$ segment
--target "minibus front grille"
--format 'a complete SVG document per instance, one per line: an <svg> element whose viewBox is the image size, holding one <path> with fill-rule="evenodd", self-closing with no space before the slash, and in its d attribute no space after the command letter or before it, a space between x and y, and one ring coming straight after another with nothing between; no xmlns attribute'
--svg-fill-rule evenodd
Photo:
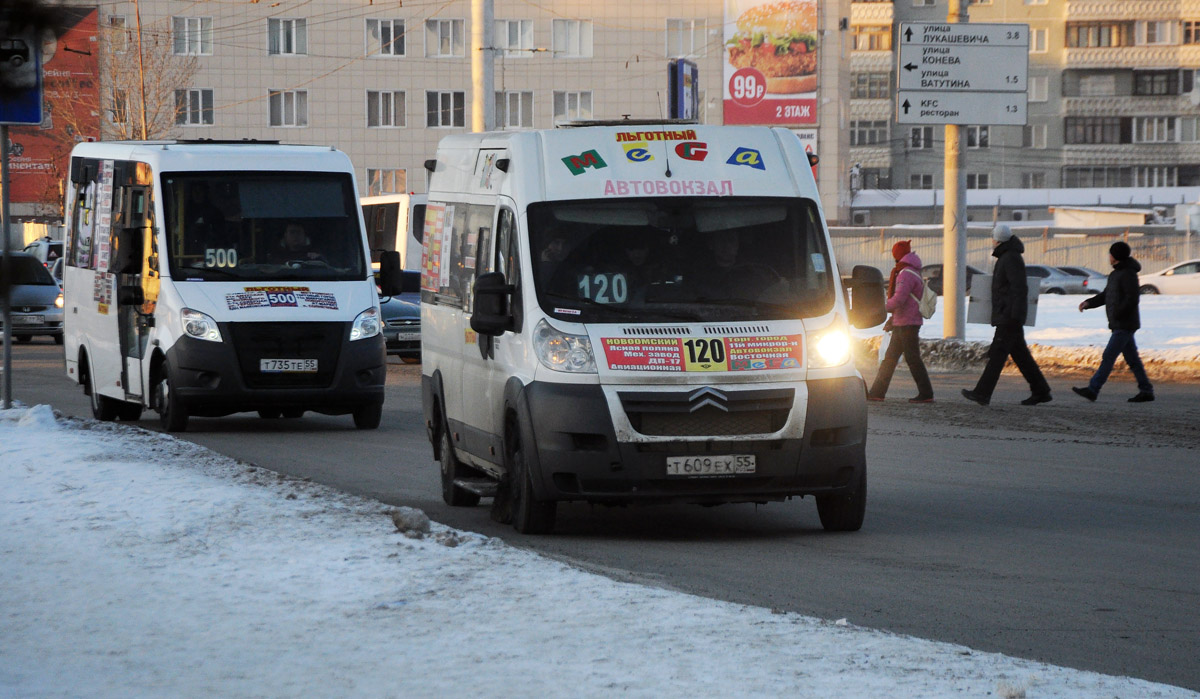
<svg viewBox="0 0 1200 699"><path fill-rule="evenodd" d="M691 331L684 327L626 327L621 329L623 334L629 336L666 336L670 337L687 336L692 335Z"/></svg>
<svg viewBox="0 0 1200 699"><path fill-rule="evenodd" d="M331 385L338 365L343 340L348 334L347 324L339 322L286 322L282 323L229 323L228 327L245 385L251 388L326 387ZM260 371L261 359L318 359L318 371L309 373L264 373Z"/></svg>
<svg viewBox="0 0 1200 699"><path fill-rule="evenodd" d="M758 334L770 334L771 330L769 326L765 325L752 325L748 326L703 326L703 332L705 335L740 336Z"/></svg>
<svg viewBox="0 0 1200 699"><path fill-rule="evenodd" d="M775 433L786 425L794 400L794 389L761 389L734 391L722 391L708 386L686 392L620 392L618 396L632 427L641 434L652 436L723 436Z"/></svg>

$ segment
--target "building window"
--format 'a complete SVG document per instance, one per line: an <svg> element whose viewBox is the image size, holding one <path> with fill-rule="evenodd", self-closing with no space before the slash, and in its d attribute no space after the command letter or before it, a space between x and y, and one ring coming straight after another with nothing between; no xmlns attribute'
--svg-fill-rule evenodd
<svg viewBox="0 0 1200 699"><path fill-rule="evenodd" d="M1028 88L1028 102L1044 102L1048 101L1048 88L1049 78L1046 76L1029 77Z"/></svg>
<svg viewBox="0 0 1200 699"><path fill-rule="evenodd" d="M932 7L936 6L936 0L913 0L913 7Z"/></svg>
<svg viewBox="0 0 1200 699"><path fill-rule="evenodd" d="M851 99L886 99L890 97L890 73L856 73L851 76Z"/></svg>
<svg viewBox="0 0 1200 699"><path fill-rule="evenodd" d="M1064 143L1069 144L1106 144L1131 143L1131 131L1129 118L1111 117L1066 117L1064 124Z"/></svg>
<svg viewBox="0 0 1200 699"><path fill-rule="evenodd" d="M306 19L268 19L268 55L307 55L307 38Z"/></svg>
<svg viewBox="0 0 1200 699"><path fill-rule="evenodd" d="M1047 53L1047 42L1048 30L1044 28L1031 29L1030 38L1030 53Z"/></svg>
<svg viewBox="0 0 1200 699"><path fill-rule="evenodd" d="M269 90L269 118L271 126L290 127L303 127L308 125L307 112L307 90Z"/></svg>
<svg viewBox="0 0 1200 699"><path fill-rule="evenodd" d="M114 53L120 54L127 52L129 41L129 33L127 27L127 18L123 15L113 15L108 18L108 37L110 50Z"/></svg>
<svg viewBox="0 0 1200 699"><path fill-rule="evenodd" d="M464 19L432 19L425 22L425 56L442 58L447 57L465 57L464 30Z"/></svg>
<svg viewBox="0 0 1200 699"><path fill-rule="evenodd" d="M591 21L579 20L569 20L555 19L552 24L552 49L554 58L591 57L593 53L593 30Z"/></svg>
<svg viewBox="0 0 1200 699"><path fill-rule="evenodd" d="M968 190L973 189L990 189L990 177L989 173L968 173L966 176L966 187Z"/></svg>
<svg viewBox="0 0 1200 699"><path fill-rule="evenodd" d="M497 20L494 24L494 42L497 48L503 51L501 55L507 57L529 57L534 48L533 39L533 20Z"/></svg>
<svg viewBox="0 0 1200 699"><path fill-rule="evenodd" d="M892 47L892 30L890 25L851 25L851 50L868 51L890 51Z"/></svg>
<svg viewBox="0 0 1200 699"><path fill-rule="evenodd" d="M390 194L403 193L407 191L406 169L377 169L367 168L368 196L376 196L384 194Z"/></svg>
<svg viewBox="0 0 1200 699"><path fill-rule="evenodd" d="M1179 71L1175 70L1167 71L1134 71L1134 79L1133 94L1141 96L1178 95L1180 91Z"/></svg>
<svg viewBox="0 0 1200 699"><path fill-rule="evenodd" d="M850 125L850 146L881 145L886 143L889 137L888 130L889 122L885 120L861 120L857 121L851 120Z"/></svg>
<svg viewBox="0 0 1200 699"><path fill-rule="evenodd" d="M1063 186L1069 188L1118 187L1131 187L1133 180L1131 167L1066 167L1063 171Z"/></svg>
<svg viewBox="0 0 1200 699"><path fill-rule="evenodd" d="M465 93L461 91L427 91L427 128L438 128L465 127Z"/></svg>
<svg viewBox="0 0 1200 699"><path fill-rule="evenodd" d="M533 91L528 91L495 92L495 107L496 123L498 128L533 128Z"/></svg>
<svg viewBox="0 0 1200 699"><path fill-rule="evenodd" d="M861 181L863 189L890 189L892 185L891 182L891 172L890 168L862 168L861 173Z"/></svg>
<svg viewBox="0 0 1200 699"><path fill-rule="evenodd" d="M177 55L211 55L213 43L212 17L173 17L173 53Z"/></svg>
<svg viewBox="0 0 1200 699"><path fill-rule="evenodd" d="M910 147L913 149L933 149L933 126L923 126L921 127L912 127L910 133Z"/></svg>
<svg viewBox="0 0 1200 699"><path fill-rule="evenodd" d="M1024 0L1024 5L1047 5L1047 0Z"/></svg>
<svg viewBox="0 0 1200 699"><path fill-rule="evenodd" d="M366 19L366 55L371 56L394 57L400 57L405 55L405 21L401 19Z"/></svg>
<svg viewBox="0 0 1200 699"><path fill-rule="evenodd" d="M707 39L707 22L703 19L667 19L666 24L666 48L668 57L702 56L706 55Z"/></svg>
<svg viewBox="0 0 1200 699"><path fill-rule="evenodd" d="M1046 124L1030 124L1023 127L1023 148L1045 149L1047 146L1047 134L1048 130Z"/></svg>
<svg viewBox="0 0 1200 699"><path fill-rule="evenodd" d="M915 189L932 190L934 187L932 174L910 174L910 188Z"/></svg>
<svg viewBox="0 0 1200 699"><path fill-rule="evenodd" d="M556 124L565 120L588 119L593 118L593 103L591 91L581 91L577 92L567 91L554 91L553 96L553 119Z"/></svg>
<svg viewBox="0 0 1200 699"><path fill-rule="evenodd" d="M1066 26L1066 47L1071 48L1084 48L1132 46L1133 22L1098 22L1078 23L1068 22Z"/></svg>
<svg viewBox="0 0 1200 699"><path fill-rule="evenodd" d="M974 5L991 5L993 0L969 0L968 4L973 6Z"/></svg>
<svg viewBox="0 0 1200 699"><path fill-rule="evenodd" d="M1200 44L1200 21L1194 20L1183 21L1183 44Z"/></svg>
<svg viewBox="0 0 1200 699"><path fill-rule="evenodd" d="M175 91L175 99L176 109L175 124L187 126L204 126L213 124L213 89L182 89Z"/></svg>
<svg viewBox="0 0 1200 699"><path fill-rule="evenodd" d="M989 126L966 126L967 148L982 149L990 148L989 140Z"/></svg>
<svg viewBox="0 0 1200 699"><path fill-rule="evenodd" d="M110 121L115 124L126 124L128 121L128 99L126 90L119 88L112 88L111 101L112 107L110 111Z"/></svg>
<svg viewBox="0 0 1200 699"><path fill-rule="evenodd" d="M1079 78L1078 89L1079 96L1114 96L1116 93L1116 82L1115 75L1111 74L1094 74L1092 75L1084 75Z"/></svg>
<svg viewBox="0 0 1200 699"><path fill-rule="evenodd" d="M1133 186L1142 187L1170 187L1177 186L1177 168L1173 166L1140 166L1133 168Z"/></svg>
<svg viewBox="0 0 1200 699"><path fill-rule="evenodd" d="M402 91L367 91L367 126L376 128L399 127L406 127L406 93Z"/></svg>
<svg viewBox="0 0 1200 699"><path fill-rule="evenodd" d="M1046 187L1046 178L1044 172L1026 172L1022 174L1022 189L1037 189Z"/></svg>
<svg viewBox="0 0 1200 699"><path fill-rule="evenodd" d="M1138 43L1144 45L1169 45L1178 43L1176 37L1176 28L1178 24L1173 21L1143 21L1138 23Z"/></svg>
<svg viewBox="0 0 1200 699"><path fill-rule="evenodd" d="M1132 121L1133 125L1133 143L1160 143L1173 142L1177 141L1176 121L1175 117L1134 117Z"/></svg>

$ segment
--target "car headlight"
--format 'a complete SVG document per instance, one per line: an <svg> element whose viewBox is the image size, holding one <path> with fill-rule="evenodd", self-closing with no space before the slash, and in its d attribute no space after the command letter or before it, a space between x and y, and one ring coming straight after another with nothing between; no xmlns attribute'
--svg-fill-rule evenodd
<svg viewBox="0 0 1200 699"><path fill-rule="evenodd" d="M197 339L222 343L223 339L215 320L206 314L192 309L184 308L181 312L181 318L184 334Z"/></svg>
<svg viewBox="0 0 1200 699"><path fill-rule="evenodd" d="M350 334L350 341L365 339L379 335L381 331L381 325L377 309L373 307L365 310L359 314L354 320Z"/></svg>
<svg viewBox="0 0 1200 699"><path fill-rule="evenodd" d="M544 319L539 322L534 331L533 346L539 361L548 368L557 371L572 373L596 373L596 366L589 338L587 336L564 333L552 327Z"/></svg>
<svg viewBox="0 0 1200 699"><path fill-rule="evenodd" d="M809 334L809 368L827 368L839 366L845 364L851 358L851 347L849 334L845 324L840 317L836 317L834 321L827 327Z"/></svg>
<svg viewBox="0 0 1200 699"><path fill-rule="evenodd" d="M60 309L64 307L64 297L62 293L57 295L55 302L55 306Z"/></svg>

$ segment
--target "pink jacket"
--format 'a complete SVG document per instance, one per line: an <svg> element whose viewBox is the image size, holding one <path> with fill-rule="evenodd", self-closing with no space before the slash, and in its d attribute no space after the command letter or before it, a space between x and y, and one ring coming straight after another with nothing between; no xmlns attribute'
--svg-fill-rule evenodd
<svg viewBox="0 0 1200 699"><path fill-rule="evenodd" d="M905 268L897 275L894 293L886 302L886 309L892 312L892 326L920 326L924 323L920 313L918 301L923 290L923 281L920 276L922 265L920 259L915 252L911 252L901 258L900 263Z"/></svg>

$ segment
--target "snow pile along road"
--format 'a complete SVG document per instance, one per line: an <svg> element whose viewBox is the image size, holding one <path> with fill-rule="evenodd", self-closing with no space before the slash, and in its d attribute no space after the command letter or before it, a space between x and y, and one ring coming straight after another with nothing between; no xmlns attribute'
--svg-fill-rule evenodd
<svg viewBox="0 0 1200 699"><path fill-rule="evenodd" d="M63 418L40 406L0 411L0 695L434 696L447 694L572 696L619 692L637 695L979 696L1158 697L1195 696L1184 689L1083 672L855 627L855 609L845 609L846 621L830 622L612 581L482 537L429 524L419 511L392 512L380 504L240 463L172 437L122 425Z"/></svg>

